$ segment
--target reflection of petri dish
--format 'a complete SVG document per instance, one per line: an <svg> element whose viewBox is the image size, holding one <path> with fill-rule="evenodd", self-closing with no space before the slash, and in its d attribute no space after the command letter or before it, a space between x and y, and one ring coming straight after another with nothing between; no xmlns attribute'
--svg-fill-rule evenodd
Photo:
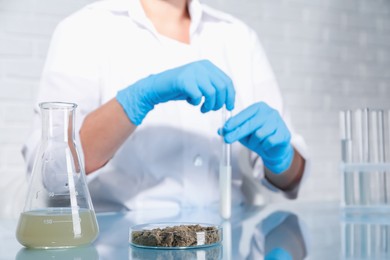
<svg viewBox="0 0 390 260"><path fill-rule="evenodd" d="M145 224L133 226L130 229L130 234L129 241L131 245L142 248L165 249L191 249L202 248L217 245L222 241L222 227L216 225L201 223L177 223L172 222L168 223L163 223Z"/></svg>
<svg viewBox="0 0 390 260"><path fill-rule="evenodd" d="M206 260L204 259L213 260L223 260L223 248L221 244L217 244L212 246L199 248L194 248L182 250L178 250L172 249L171 250L156 248L151 249L149 248L143 248L135 246L129 246L129 259L136 260L165 260L169 259L174 260L180 259L191 260Z"/></svg>

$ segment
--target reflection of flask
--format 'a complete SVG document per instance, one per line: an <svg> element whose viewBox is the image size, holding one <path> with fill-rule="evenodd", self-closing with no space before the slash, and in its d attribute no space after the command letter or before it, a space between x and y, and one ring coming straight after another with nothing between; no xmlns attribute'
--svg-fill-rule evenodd
<svg viewBox="0 0 390 260"><path fill-rule="evenodd" d="M99 260L99 255L97 251L94 247L90 245L91 246L86 246L71 248L65 249L67 250L61 249L42 250L30 249L24 248L20 249L16 256L15 260L75 260Z"/></svg>
<svg viewBox="0 0 390 260"><path fill-rule="evenodd" d="M20 216L16 235L19 242L25 246L39 248L55 248L70 247L89 244L96 239L98 232L98 226L85 178L85 174L75 145L74 130L74 116L77 105L72 103L48 102L40 104L42 116L42 135L40 147L33 168L26 201L24 209Z"/></svg>

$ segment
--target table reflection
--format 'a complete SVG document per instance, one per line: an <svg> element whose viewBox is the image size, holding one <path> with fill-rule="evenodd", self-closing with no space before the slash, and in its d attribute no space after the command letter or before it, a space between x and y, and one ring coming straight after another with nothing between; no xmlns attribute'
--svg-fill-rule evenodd
<svg viewBox="0 0 390 260"><path fill-rule="evenodd" d="M383 214L375 215L362 213L361 215L354 216L350 216L341 223L342 249L343 259L348 260L357 259L361 260L382 259L390 259L390 220L388 214Z"/></svg>
<svg viewBox="0 0 390 260"><path fill-rule="evenodd" d="M262 256L267 260L275 259L280 260L304 259L307 255L307 248L305 239L303 235L301 224L297 215L284 211L277 211L272 213L257 225L250 244L250 252L247 259L261 259Z"/></svg>
<svg viewBox="0 0 390 260"><path fill-rule="evenodd" d="M222 248L221 244L214 246L196 249L184 249L186 250L181 249L177 250L173 249L172 250L168 249L150 249L140 248L133 246L129 246L129 254L130 258L128 259L141 260L151 259L158 260L179 260L184 259L188 260L201 259L208 259L217 260L223 259Z"/></svg>
<svg viewBox="0 0 390 260"><path fill-rule="evenodd" d="M48 259L53 260L53 259L58 260L95 260L100 259L97 250L92 246L88 246L86 247L79 247L63 249L30 249L24 248L20 249L16 256L16 260L44 260Z"/></svg>

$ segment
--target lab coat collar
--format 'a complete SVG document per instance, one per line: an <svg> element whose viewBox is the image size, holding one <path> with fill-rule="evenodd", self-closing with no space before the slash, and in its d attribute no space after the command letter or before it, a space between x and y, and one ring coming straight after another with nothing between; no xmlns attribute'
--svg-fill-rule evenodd
<svg viewBox="0 0 390 260"><path fill-rule="evenodd" d="M130 0L129 2L129 6L128 13L129 15L135 22L144 27L155 32L155 29L153 25L149 19L146 15L142 6L140 0ZM188 0L190 17L191 17L190 33L191 35L196 31L199 26L201 22L203 10L202 11L202 6L199 1L200 0Z"/></svg>
<svg viewBox="0 0 390 260"><path fill-rule="evenodd" d="M189 0L189 12L191 19L190 31L190 35L193 35L199 27L201 22L202 17L203 9L199 1L197 0Z"/></svg>
<svg viewBox="0 0 390 260"><path fill-rule="evenodd" d="M153 32L153 33L157 33L153 24L146 15L142 6L140 0L104 0L89 5L90 8L107 10L111 12L116 13L119 15L126 15L130 17L135 22L139 25ZM213 9L203 4L198 0L189 0L189 11L191 18L190 35L192 35L201 27L201 23L208 17L217 20L221 20L229 22L231 20L231 16Z"/></svg>
<svg viewBox="0 0 390 260"><path fill-rule="evenodd" d="M137 24L145 28L154 32L155 33L157 33L154 26L145 13L140 0L127 0L129 3L128 10L128 14L130 18L134 20Z"/></svg>

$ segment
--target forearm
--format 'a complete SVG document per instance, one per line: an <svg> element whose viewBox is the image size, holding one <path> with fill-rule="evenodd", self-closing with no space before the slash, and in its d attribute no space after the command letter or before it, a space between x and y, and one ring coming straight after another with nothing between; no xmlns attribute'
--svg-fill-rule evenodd
<svg viewBox="0 0 390 260"><path fill-rule="evenodd" d="M106 164L124 142L132 133L136 127L129 119L126 115L122 107L115 98L114 98L99 108L87 115L80 129L80 139L84 155L86 175L100 168Z"/></svg>
<svg viewBox="0 0 390 260"><path fill-rule="evenodd" d="M305 160L303 158L299 153L299 152L294 149L294 155L293 160L289 169L284 172L280 174L276 174L272 172L265 168L265 176L268 181L275 186L280 189L286 191L294 189L300 182L303 175L304 168L305 164Z"/></svg>

